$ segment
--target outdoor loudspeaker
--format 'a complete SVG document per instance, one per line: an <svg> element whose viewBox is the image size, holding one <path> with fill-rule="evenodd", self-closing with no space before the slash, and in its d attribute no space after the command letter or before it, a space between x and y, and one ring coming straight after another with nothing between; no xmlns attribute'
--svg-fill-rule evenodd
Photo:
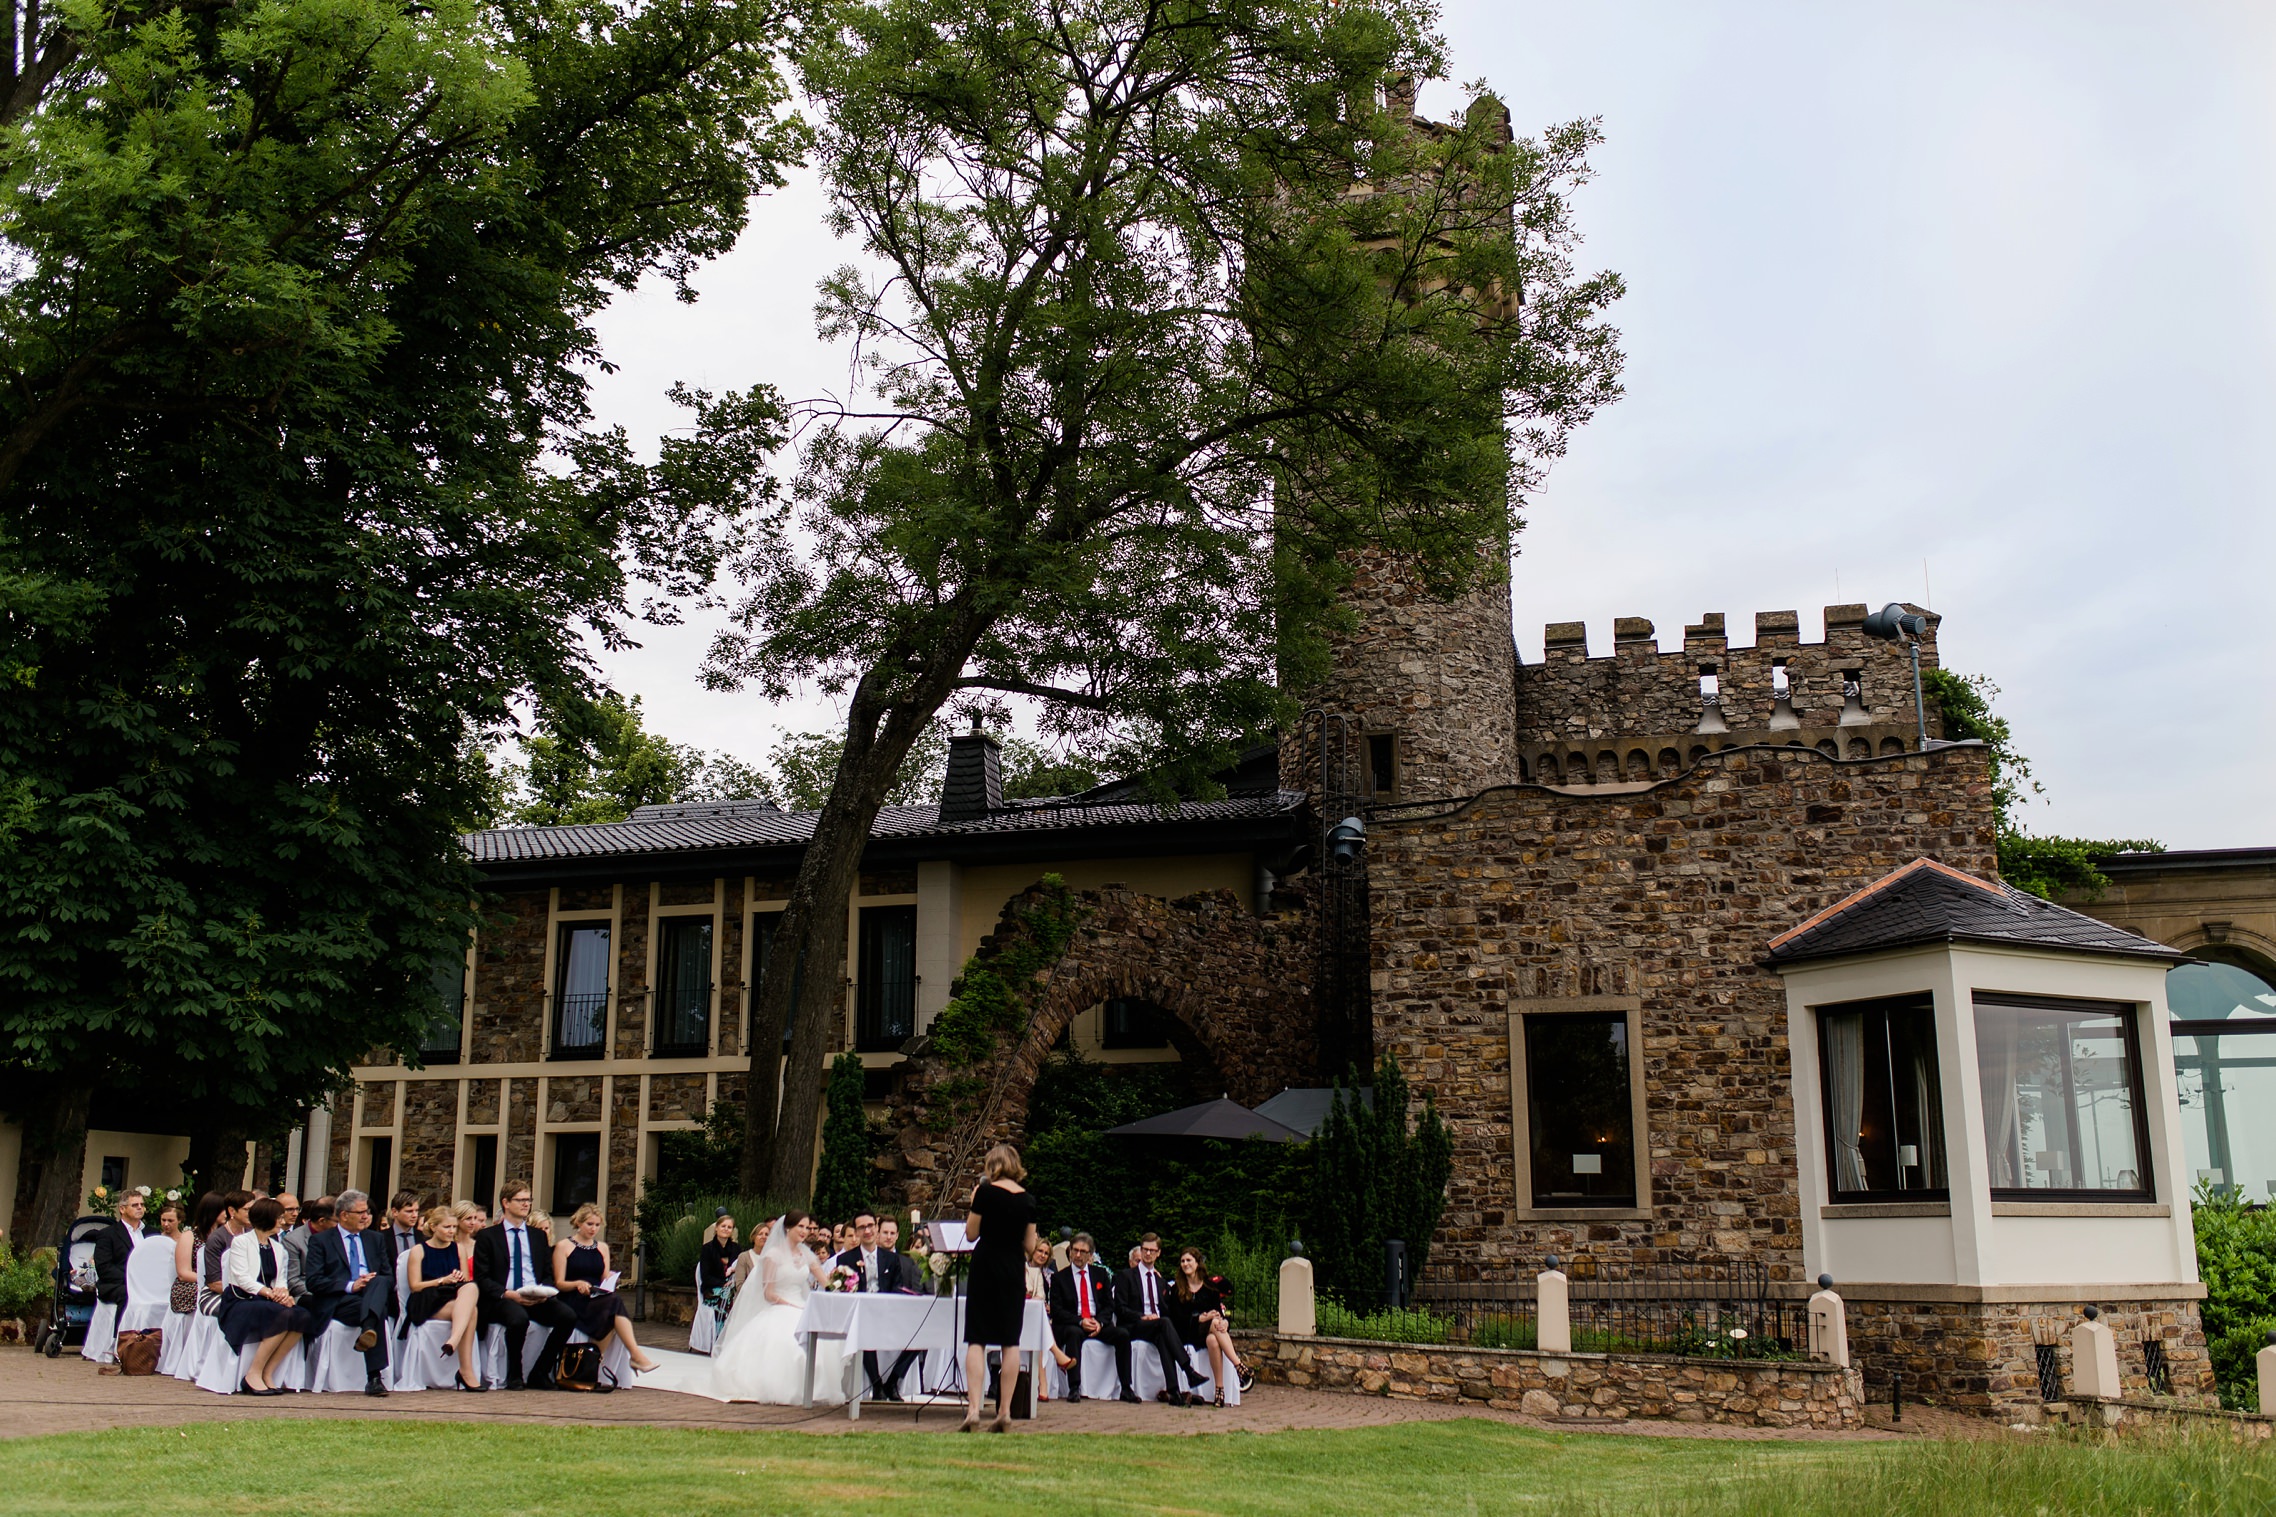
<svg viewBox="0 0 2276 1517"><path fill-rule="evenodd" d="M1926 629L1925 617L1906 612L1899 603L1889 603L1880 610L1868 616L1862 624L1862 630L1869 636L1882 640L1902 642L1922 635Z"/></svg>

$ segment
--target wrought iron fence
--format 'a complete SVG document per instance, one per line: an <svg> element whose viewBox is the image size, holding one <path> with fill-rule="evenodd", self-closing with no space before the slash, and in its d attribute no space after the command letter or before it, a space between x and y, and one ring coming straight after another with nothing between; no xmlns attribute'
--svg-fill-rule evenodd
<svg viewBox="0 0 2276 1517"><path fill-rule="evenodd" d="M1748 1261L1673 1263L1628 1269L1583 1259L1567 1270L1572 1347L1576 1352L1641 1353L1748 1359L1799 1357L1807 1348L1807 1302L1775 1291L1764 1266ZM1381 1290L1322 1297L1315 1312L1321 1335L1383 1342L1525 1349L1538 1345L1538 1306L1534 1281L1494 1282L1440 1278L1417 1281L1405 1303L1393 1304Z"/></svg>

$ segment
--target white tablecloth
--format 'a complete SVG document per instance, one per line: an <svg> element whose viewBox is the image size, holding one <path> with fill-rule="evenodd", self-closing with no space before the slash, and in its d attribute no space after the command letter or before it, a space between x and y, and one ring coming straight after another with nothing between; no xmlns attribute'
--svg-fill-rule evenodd
<svg viewBox="0 0 2276 1517"><path fill-rule="evenodd" d="M865 1351L878 1353L886 1368L900 1352L913 1351L942 1356L945 1364L959 1363L962 1355L963 1298L818 1291L810 1295L793 1335L809 1350L809 1388L815 1341L824 1338L843 1338L849 1357ZM1019 1348L1040 1357L1052 1342L1043 1302L1027 1301ZM854 1376L854 1397L848 1402L849 1416L858 1418L867 1380L857 1371Z"/></svg>

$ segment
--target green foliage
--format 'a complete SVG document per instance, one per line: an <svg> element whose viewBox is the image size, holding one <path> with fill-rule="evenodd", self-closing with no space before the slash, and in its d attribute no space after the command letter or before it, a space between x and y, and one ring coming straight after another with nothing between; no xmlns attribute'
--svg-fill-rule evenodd
<svg viewBox="0 0 2276 1517"><path fill-rule="evenodd" d="M1030 1092L1027 1141L1022 1151L1041 1229L1054 1234L1063 1227L1093 1233L1103 1262L1119 1269L1125 1252L1146 1230L1160 1233L1169 1249L1195 1243L1211 1250L1212 1268L1228 1274L1219 1256L1228 1235L1256 1240L1276 1264L1304 1174L1299 1145L1105 1137L1105 1130L1199 1100L1183 1063L1103 1064L1086 1060L1071 1048L1047 1057Z"/></svg>
<svg viewBox="0 0 2276 1517"><path fill-rule="evenodd" d="M697 800L754 798L765 794L762 774L728 757L711 757L646 730L638 698L607 692L595 701L573 696L561 702L533 731L518 738L522 762L505 767L500 777L508 792L499 819L512 826L621 822L640 806Z"/></svg>
<svg viewBox="0 0 2276 1517"><path fill-rule="evenodd" d="M1309 1146L1310 1171L1305 1196L1305 1236L1321 1292L1346 1303L1364 1303L1382 1298L1385 1240L1405 1240L1410 1278L1420 1280L1443 1208L1451 1167L1451 1136L1428 1099L1409 1130L1410 1090L1394 1055L1386 1054L1376 1070L1372 1108L1339 1084L1325 1119Z"/></svg>
<svg viewBox="0 0 2276 1517"><path fill-rule="evenodd" d="M2001 693L1986 676L1960 676L1943 669L1923 669L1924 696L1937 708L1946 740L1982 740L1990 750L1999 872L2005 882L2049 900L2066 895L2095 899L2111 884L2095 860L2119 852L2160 852L2164 846L2155 840L2131 839L2098 840L2030 835L2018 818L2022 806L2045 790L2033 777L2030 763L2015 747L2009 722L1992 711L1991 701Z"/></svg>
<svg viewBox="0 0 2276 1517"><path fill-rule="evenodd" d="M1466 1338L1469 1345L1480 1349L1531 1350L1538 1346L1537 1325L1533 1320L1513 1317L1490 1317L1476 1324Z"/></svg>
<svg viewBox="0 0 2276 1517"><path fill-rule="evenodd" d="M2222 1405L2238 1409L2259 1410L2255 1354L2269 1343L2268 1332L2276 1329L2276 1207L2248 1204L2239 1196L2200 1182L2193 1197L2192 1213L2200 1276L2207 1290L2200 1311Z"/></svg>
<svg viewBox="0 0 2276 1517"><path fill-rule="evenodd" d="M1316 1327L1321 1336L1391 1343L1422 1344L1444 1344L1450 1340L1451 1325L1447 1319L1424 1310L1391 1309L1360 1313L1347 1309L1330 1297L1316 1301Z"/></svg>
<svg viewBox="0 0 2276 1517"><path fill-rule="evenodd" d="M1062 958L1084 911L1059 874L1044 875L1038 885L1039 898L1024 898L1015 911L1020 930L993 958L975 954L954 984L950 1000L935 1019L930 1034L936 1054L954 1068L968 1068L990 1058L1002 1038L1023 1032L1031 1016L1028 1000L1038 974Z"/></svg>
<svg viewBox="0 0 2276 1517"><path fill-rule="evenodd" d="M19 1256L5 1239L0 1237L0 1320L27 1317L52 1298L56 1252L53 1246L36 1247Z"/></svg>
<svg viewBox="0 0 2276 1517"><path fill-rule="evenodd" d="M686 1195L676 1206L660 1213L653 1225L643 1221L641 1237L655 1240L653 1283L692 1287L705 1231L714 1222L718 1208L724 1206L737 1221L739 1238L747 1248L759 1228L797 1204L766 1197L740 1197L728 1192Z"/></svg>
<svg viewBox="0 0 2276 1517"><path fill-rule="evenodd" d="M874 1205L874 1157L876 1145L863 1102L864 1067L858 1054L842 1053L833 1062L829 1077L821 1159L814 1189L813 1213L832 1224L848 1221Z"/></svg>
<svg viewBox="0 0 2276 1517"><path fill-rule="evenodd" d="M635 1221L642 1237L652 1235L699 1202L734 1193L738 1177L744 1115L740 1104L723 1100L710 1107L700 1128L658 1132L658 1161L656 1171L648 1177L635 1210ZM702 1211L707 1223L710 1211Z"/></svg>
<svg viewBox="0 0 2276 1517"><path fill-rule="evenodd" d="M460 955L477 919L477 883L455 838L497 801L482 751L524 707L589 688L593 646L698 602L766 486L763 457L783 424L772 397L679 394L695 425L642 464L622 433L587 429L597 310L653 272L675 281L726 246L796 143L780 125L779 12L676 0L544 0L508 7L342 0L192 7L57 6L45 30L74 63L19 90L39 103L0 130L0 209L12 259L0 307L0 665L13 681L0 711L0 1027L11 1072L122 1089L148 1074L205 1122L258 1123L330 1092L374 1046L414 1051L436 1012L431 969Z"/></svg>

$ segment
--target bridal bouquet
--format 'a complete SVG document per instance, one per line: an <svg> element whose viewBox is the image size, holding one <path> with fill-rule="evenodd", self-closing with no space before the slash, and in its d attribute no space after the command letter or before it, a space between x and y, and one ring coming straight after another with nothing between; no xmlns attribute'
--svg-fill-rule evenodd
<svg viewBox="0 0 2276 1517"><path fill-rule="evenodd" d="M859 1277L857 1272L849 1266L840 1265L833 1268L830 1275L827 1290L844 1293L857 1291L859 1287Z"/></svg>

